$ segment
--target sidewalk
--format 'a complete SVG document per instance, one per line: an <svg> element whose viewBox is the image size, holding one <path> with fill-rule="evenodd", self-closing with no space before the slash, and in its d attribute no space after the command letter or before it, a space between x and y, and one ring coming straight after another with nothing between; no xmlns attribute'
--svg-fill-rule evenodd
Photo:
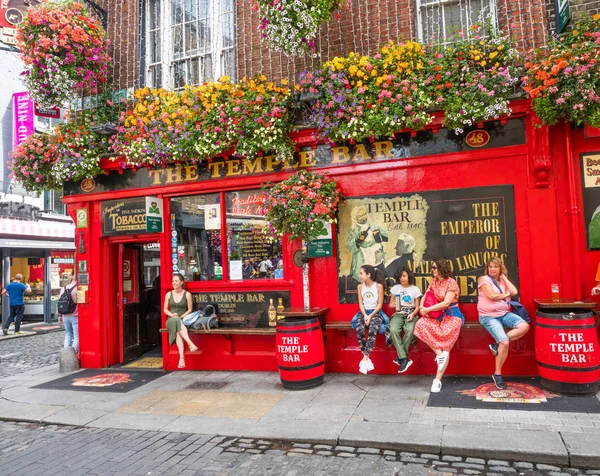
<svg viewBox="0 0 600 476"><path fill-rule="evenodd" d="M14 324L11 324L8 333L6 336L0 331L0 341L11 339L31 336L44 333L61 331L64 330L63 324L55 323L33 322L21 323L21 328L22 334L15 334L14 329Z"/></svg>
<svg viewBox="0 0 600 476"><path fill-rule="evenodd" d="M34 389L36 385L62 377L55 365L0 379L0 419L74 425L92 427L192 433L367 447L447 455L505 459L579 467L600 467L600 414L435 408L426 407L432 378L415 376L370 376L343 374L328 374L324 385L307 391L291 392L280 388L278 373L240 372L172 372L127 393Z"/></svg>

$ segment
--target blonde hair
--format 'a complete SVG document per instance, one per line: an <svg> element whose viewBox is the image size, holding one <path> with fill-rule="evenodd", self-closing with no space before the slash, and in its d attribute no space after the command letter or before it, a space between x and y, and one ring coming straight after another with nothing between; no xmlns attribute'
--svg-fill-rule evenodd
<svg viewBox="0 0 600 476"><path fill-rule="evenodd" d="M504 275L505 276L507 276L507 269L502 260L499 256L492 256L488 261L486 265L486 274L489 274L489 267L491 264L495 264L499 266L500 268L500 273Z"/></svg>

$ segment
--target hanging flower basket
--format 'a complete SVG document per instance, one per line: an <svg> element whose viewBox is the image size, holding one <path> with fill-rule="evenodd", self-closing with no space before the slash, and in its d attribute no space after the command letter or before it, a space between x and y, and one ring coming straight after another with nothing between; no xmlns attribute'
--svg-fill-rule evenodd
<svg viewBox="0 0 600 476"><path fill-rule="evenodd" d="M29 9L27 16L17 29L17 45L21 52L21 58L25 65L25 70L22 74L23 80L34 100L39 104L45 106L56 106L72 100L77 92L96 93L99 86L105 82L111 59L107 51L109 42L100 22L94 18L84 4L71 0L49 0Z"/></svg>
<svg viewBox="0 0 600 476"><path fill-rule="evenodd" d="M349 6L349 0L256 0L255 7L260 13L260 30L269 47L290 56L303 56L307 54L315 55L315 40L321 25L329 21L332 13L338 9Z"/></svg>
<svg viewBox="0 0 600 476"><path fill-rule="evenodd" d="M532 108L543 125L553 125L562 119L580 124L585 123L593 127L600 127L600 13L590 17L582 19L574 24L572 28L564 33L546 49L534 52L526 64L527 69L524 88L532 100Z"/></svg>
<svg viewBox="0 0 600 476"><path fill-rule="evenodd" d="M323 228L323 222L334 223L337 206L341 197L336 181L315 173L305 171L301 171L282 182L273 186L263 188L264 198L262 213L280 238L284 234L289 234L292 239L301 239L305 241L318 238L322 234Z"/></svg>

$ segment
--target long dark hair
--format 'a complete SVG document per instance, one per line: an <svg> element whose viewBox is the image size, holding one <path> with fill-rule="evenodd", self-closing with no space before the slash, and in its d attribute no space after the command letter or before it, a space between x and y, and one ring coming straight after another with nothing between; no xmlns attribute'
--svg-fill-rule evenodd
<svg viewBox="0 0 600 476"><path fill-rule="evenodd" d="M362 265L361 268L365 274L369 275L372 280L377 283L381 284L385 290L387 286L386 280L384 274L381 270L370 265Z"/></svg>
<svg viewBox="0 0 600 476"><path fill-rule="evenodd" d="M407 273L409 285L413 285L417 282L416 281L414 274L410 270L405 267L403 267L397 271L394 276L395 280L398 284L400 283L400 279L403 273Z"/></svg>

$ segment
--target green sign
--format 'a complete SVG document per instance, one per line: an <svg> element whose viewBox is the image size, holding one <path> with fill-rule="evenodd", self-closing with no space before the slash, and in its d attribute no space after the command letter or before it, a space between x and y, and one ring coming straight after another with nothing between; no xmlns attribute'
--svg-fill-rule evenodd
<svg viewBox="0 0 600 476"><path fill-rule="evenodd" d="M569 0L555 0L556 31L556 34L559 34L563 32L571 19L570 4Z"/></svg>
<svg viewBox="0 0 600 476"><path fill-rule="evenodd" d="M77 209L76 213L77 223L77 228L88 228L88 213L86 208L81 208L83 209Z"/></svg>
<svg viewBox="0 0 600 476"><path fill-rule="evenodd" d="M323 227L320 233L320 238L313 240L308 243L308 257L311 258L324 257L328 257L332 256L332 231L330 223L322 223Z"/></svg>
<svg viewBox="0 0 600 476"><path fill-rule="evenodd" d="M163 220L162 199L155 197L145 197L146 201L146 232L163 232Z"/></svg>

